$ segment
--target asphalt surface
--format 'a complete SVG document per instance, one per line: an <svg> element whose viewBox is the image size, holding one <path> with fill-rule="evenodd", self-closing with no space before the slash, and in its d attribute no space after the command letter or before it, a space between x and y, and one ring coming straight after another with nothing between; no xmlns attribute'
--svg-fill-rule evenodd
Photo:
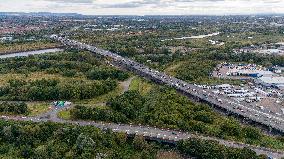
<svg viewBox="0 0 284 159"><path fill-rule="evenodd" d="M236 102L232 99L222 95L218 96L210 96L210 92L204 92L204 89L201 88L194 84L191 84L171 76L167 75L164 73L150 68L146 66L136 62L130 59L111 52L106 50L101 49L94 46L89 45L65 38L56 36L58 35L52 35L51 38L59 41L65 45L73 47L78 49L82 49L87 50L106 57L112 58L115 62L124 67L126 67L132 70L140 75L147 77L157 82L162 83L194 97L211 104L217 107L224 109L228 112L230 112L251 120L258 123L266 126L270 128L271 130L274 129L280 132L284 133L284 118L277 116L273 114L262 111L249 106L244 102Z"/></svg>

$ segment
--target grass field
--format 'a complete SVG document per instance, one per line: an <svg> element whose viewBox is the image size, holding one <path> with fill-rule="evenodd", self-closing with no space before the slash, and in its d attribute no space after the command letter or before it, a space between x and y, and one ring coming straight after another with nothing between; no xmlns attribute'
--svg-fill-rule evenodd
<svg viewBox="0 0 284 159"><path fill-rule="evenodd" d="M23 116L21 115L32 117L37 116L41 114L45 113L49 111L50 103L46 102L26 102L28 109L28 113L26 114L20 114L17 116ZM4 115L13 116L16 114L4 112L1 112L0 115Z"/></svg>
<svg viewBox="0 0 284 159"><path fill-rule="evenodd" d="M137 77L135 77L132 81L130 85L129 90L136 90L138 91L143 95L147 94L152 88L154 86L145 80L141 78Z"/></svg>
<svg viewBox="0 0 284 159"><path fill-rule="evenodd" d="M185 63L181 61L182 62L178 62L171 65L165 69L165 73L169 75L174 76L176 75L176 69L177 69L183 65Z"/></svg>
<svg viewBox="0 0 284 159"><path fill-rule="evenodd" d="M87 105L91 106L96 105L101 103L102 104L106 102L110 99L119 95L120 95L123 89L122 86L119 85L116 89L106 94L90 99L82 100L74 101L75 104L86 105Z"/></svg>
<svg viewBox="0 0 284 159"><path fill-rule="evenodd" d="M59 118L61 118L67 120L71 119L70 110L65 110L61 111L57 114Z"/></svg>
<svg viewBox="0 0 284 159"><path fill-rule="evenodd" d="M27 103L28 107L29 111L30 111L28 115L29 116L35 116L45 113L49 111L50 103L46 102L29 102Z"/></svg>
<svg viewBox="0 0 284 159"><path fill-rule="evenodd" d="M44 72L35 72L27 75L23 74L11 74L13 73L5 74L0 74L0 85L4 85L6 83L10 80L15 79L30 80L39 80L44 78L47 79L56 79L60 80L71 79L68 77L64 77L58 74L48 74ZM85 79L85 77L73 77L73 79Z"/></svg>
<svg viewBox="0 0 284 159"><path fill-rule="evenodd" d="M5 54L9 53L16 52L28 51L41 49L52 48L59 47L60 45L56 43L54 43L43 41L38 41L34 42L19 43L9 44L0 44L0 54Z"/></svg>

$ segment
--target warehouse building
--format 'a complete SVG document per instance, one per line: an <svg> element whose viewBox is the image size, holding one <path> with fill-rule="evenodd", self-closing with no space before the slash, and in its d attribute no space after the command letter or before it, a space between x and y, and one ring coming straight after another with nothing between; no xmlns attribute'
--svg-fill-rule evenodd
<svg viewBox="0 0 284 159"><path fill-rule="evenodd" d="M275 73L279 74L284 73L284 67L275 66L269 69Z"/></svg>
<svg viewBox="0 0 284 159"><path fill-rule="evenodd" d="M277 77L273 76L271 77L261 77L256 79L256 83L261 84L263 86L267 87L271 87L280 89L284 89L284 77L276 76Z"/></svg>
<svg viewBox="0 0 284 159"><path fill-rule="evenodd" d="M231 70L231 71L227 73L227 75L236 76L245 76L257 78L258 77L269 77L274 75L274 73L270 71L260 70L251 70L247 69L239 70L235 69L237 70Z"/></svg>

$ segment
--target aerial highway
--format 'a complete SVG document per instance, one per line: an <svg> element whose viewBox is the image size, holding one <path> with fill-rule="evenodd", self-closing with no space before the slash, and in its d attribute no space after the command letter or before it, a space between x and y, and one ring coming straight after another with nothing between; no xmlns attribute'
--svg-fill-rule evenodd
<svg viewBox="0 0 284 159"><path fill-rule="evenodd" d="M197 99L202 102L208 103L210 105L220 109L224 110L229 113L236 115L262 125L269 129L270 131L273 130L279 133L284 134L284 118L275 115L270 113L265 112L261 110L247 106L247 104L243 102L237 102L223 95L219 95L217 96L211 95L209 91L206 92L195 84L188 83L184 81L168 75L162 72L152 69L133 60L119 55L106 50L101 49L90 45L73 40L68 39L57 35L52 35L51 38L59 41L65 45L79 49L84 49L102 56L111 58L116 63L121 66L133 71L140 75L150 79L156 82L164 84L174 88L179 91L190 97Z"/></svg>

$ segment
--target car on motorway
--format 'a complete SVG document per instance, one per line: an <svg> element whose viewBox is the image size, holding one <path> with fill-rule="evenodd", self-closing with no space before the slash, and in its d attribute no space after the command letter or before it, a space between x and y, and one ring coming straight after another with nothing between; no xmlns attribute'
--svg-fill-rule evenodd
<svg viewBox="0 0 284 159"><path fill-rule="evenodd" d="M177 135L177 133L176 132L172 132L172 135Z"/></svg>

